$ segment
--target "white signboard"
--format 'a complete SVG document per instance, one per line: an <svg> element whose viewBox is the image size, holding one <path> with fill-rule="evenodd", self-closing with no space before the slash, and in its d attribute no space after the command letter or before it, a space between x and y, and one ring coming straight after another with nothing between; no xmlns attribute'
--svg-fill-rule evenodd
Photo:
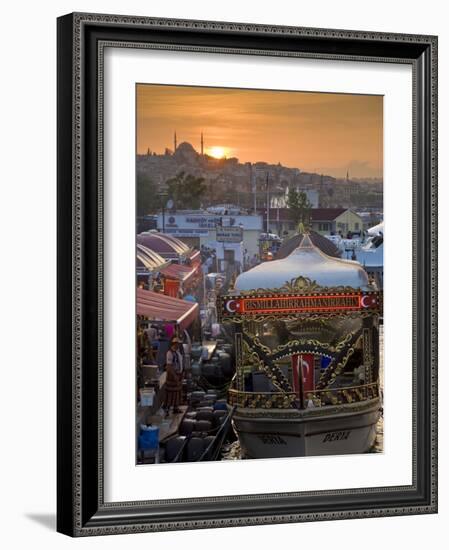
<svg viewBox="0 0 449 550"><path fill-rule="evenodd" d="M216 227L216 238L217 242L225 242L238 243L242 242L243 238L242 228L238 226L231 226L227 227Z"/></svg>

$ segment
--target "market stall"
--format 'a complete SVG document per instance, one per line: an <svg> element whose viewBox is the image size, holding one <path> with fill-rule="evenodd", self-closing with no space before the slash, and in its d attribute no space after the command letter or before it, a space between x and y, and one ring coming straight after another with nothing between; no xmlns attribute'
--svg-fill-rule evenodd
<svg viewBox="0 0 449 550"><path fill-rule="evenodd" d="M169 265L169 261L165 259L157 253L141 244L136 244L136 268L137 284L144 288L152 289L155 278L160 271Z"/></svg>
<svg viewBox="0 0 449 550"><path fill-rule="evenodd" d="M182 329L188 328L199 314L199 308L198 304L150 291L137 288L137 307L136 309L137 315L143 319L155 320L161 322L171 322L176 324Z"/></svg>
<svg viewBox="0 0 449 550"><path fill-rule="evenodd" d="M190 267L186 265L174 264L170 264L160 271L161 275L164 280L164 294L173 297L178 297L181 290L183 295L195 290L201 281L202 272L194 267Z"/></svg>

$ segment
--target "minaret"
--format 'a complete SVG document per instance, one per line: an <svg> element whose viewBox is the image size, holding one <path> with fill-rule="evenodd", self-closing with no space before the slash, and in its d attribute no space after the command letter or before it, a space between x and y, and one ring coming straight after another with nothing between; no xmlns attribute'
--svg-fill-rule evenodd
<svg viewBox="0 0 449 550"><path fill-rule="evenodd" d="M320 176L320 186L318 196L318 201L319 207L322 207L322 205L324 194L324 178L322 173Z"/></svg>
<svg viewBox="0 0 449 550"><path fill-rule="evenodd" d="M177 148L177 139L176 130L174 133L174 152L176 152Z"/></svg>
<svg viewBox="0 0 449 550"><path fill-rule="evenodd" d="M345 194L348 199L350 199L351 195L349 175L349 170L347 170L346 179L346 185Z"/></svg>
<svg viewBox="0 0 449 550"><path fill-rule="evenodd" d="M203 156L204 152L204 145L203 134L201 131L201 156Z"/></svg>

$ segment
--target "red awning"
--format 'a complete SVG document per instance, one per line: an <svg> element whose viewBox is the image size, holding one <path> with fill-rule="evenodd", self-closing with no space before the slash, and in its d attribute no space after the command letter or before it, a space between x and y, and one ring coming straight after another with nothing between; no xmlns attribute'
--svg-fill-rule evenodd
<svg viewBox="0 0 449 550"><path fill-rule="evenodd" d="M201 264L201 258L200 251L198 250L192 250L188 256L189 261L190 259L191 264L197 266L195 265Z"/></svg>
<svg viewBox="0 0 449 550"><path fill-rule="evenodd" d="M194 268L178 264L171 264L161 269L160 273L164 276L181 281L183 283L185 283L191 279L195 275L196 269Z"/></svg>
<svg viewBox="0 0 449 550"><path fill-rule="evenodd" d="M137 315L144 316L154 320L159 320L169 322L177 322L182 329L188 328L197 316L199 312L199 308L198 304L171 297L151 291L149 291L137 288Z"/></svg>

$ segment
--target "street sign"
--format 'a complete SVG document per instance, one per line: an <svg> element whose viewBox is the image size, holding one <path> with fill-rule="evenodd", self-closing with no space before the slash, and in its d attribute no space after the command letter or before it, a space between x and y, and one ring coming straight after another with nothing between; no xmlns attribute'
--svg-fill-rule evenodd
<svg viewBox="0 0 449 550"><path fill-rule="evenodd" d="M216 227L216 241L219 242L238 243L242 242L243 238L243 232L241 226L231 226L227 227Z"/></svg>

